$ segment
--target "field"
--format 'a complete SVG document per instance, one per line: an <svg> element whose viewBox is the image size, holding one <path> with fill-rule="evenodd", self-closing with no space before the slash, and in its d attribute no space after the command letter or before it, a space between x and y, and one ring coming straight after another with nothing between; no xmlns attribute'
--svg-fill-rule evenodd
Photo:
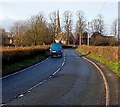
<svg viewBox="0 0 120 107"><path fill-rule="evenodd" d="M49 55L48 48L49 50L49 46L36 46L32 47L9 47L11 48L7 47L3 47L2 50L2 75L4 76L12 73L25 68L38 62L43 59Z"/></svg>
<svg viewBox="0 0 120 107"><path fill-rule="evenodd" d="M87 56L97 60L102 63L106 65L107 66L118 75L120 76L120 71L119 66L120 68L119 64L120 64L119 60L120 62L120 56L119 58L120 54L119 56L120 51L119 47L115 46L102 46L104 47L100 46L90 46L82 45L84 46L79 46L77 50L78 51L82 53L83 54L88 54Z"/></svg>

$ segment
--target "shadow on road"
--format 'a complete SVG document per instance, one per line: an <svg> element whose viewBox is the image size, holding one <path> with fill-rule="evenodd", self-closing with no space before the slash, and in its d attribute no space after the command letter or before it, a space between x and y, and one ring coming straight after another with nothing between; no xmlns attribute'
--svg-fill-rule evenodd
<svg viewBox="0 0 120 107"><path fill-rule="evenodd" d="M91 52L88 53L84 55L83 54L79 56L82 57L89 55Z"/></svg>

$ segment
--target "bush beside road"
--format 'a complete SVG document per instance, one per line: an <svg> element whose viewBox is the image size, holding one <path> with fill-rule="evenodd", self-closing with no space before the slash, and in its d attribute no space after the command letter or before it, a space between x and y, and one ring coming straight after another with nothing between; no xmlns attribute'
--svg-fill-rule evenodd
<svg viewBox="0 0 120 107"><path fill-rule="evenodd" d="M49 46L36 46L32 47L24 47L8 48L3 48L2 61L3 62L2 65L2 75L4 76L10 74L11 74L25 68L34 64L46 58L49 54L48 49L49 51Z"/></svg>
<svg viewBox="0 0 120 107"><path fill-rule="evenodd" d="M87 55L87 56L92 58L104 64L108 67L119 76L120 76L119 64L119 60L118 56L119 58L118 51L119 51L118 47L114 46L113 47L111 46L107 47L109 46L104 47L100 46L88 46L82 45L84 46L79 46L77 49L77 51L81 53L82 54Z"/></svg>

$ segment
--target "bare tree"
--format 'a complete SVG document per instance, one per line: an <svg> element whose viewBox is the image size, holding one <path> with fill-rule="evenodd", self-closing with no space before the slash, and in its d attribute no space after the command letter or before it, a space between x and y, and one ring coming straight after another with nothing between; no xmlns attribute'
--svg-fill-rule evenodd
<svg viewBox="0 0 120 107"><path fill-rule="evenodd" d="M15 39L14 42L15 45L19 45L19 46L23 44L24 39L23 38L26 33L25 28L25 22L23 21L19 21L15 22L13 26L11 28L12 37L13 35Z"/></svg>
<svg viewBox="0 0 120 107"><path fill-rule="evenodd" d="M47 28L45 19L42 13L39 13L38 15L31 17L30 21L29 19L30 33L31 37L33 41L33 45L39 45L44 43L44 38L45 34L46 30L45 32L46 28Z"/></svg>
<svg viewBox="0 0 120 107"><path fill-rule="evenodd" d="M117 39L118 37L118 19L115 19L112 24L111 29L111 34L113 34Z"/></svg>
<svg viewBox="0 0 120 107"><path fill-rule="evenodd" d="M4 45L3 46L9 41L8 39L8 35L5 30L4 28L0 27L0 46Z"/></svg>
<svg viewBox="0 0 120 107"><path fill-rule="evenodd" d="M24 46L28 45L26 46L31 45L42 45L45 41L47 37L49 38L50 36L48 37L49 33L49 29L46 22L43 14L41 13L39 13L39 14L30 18L29 20L16 22L12 28L11 29L12 34L15 36L15 44L18 45L26 45Z"/></svg>
<svg viewBox="0 0 120 107"><path fill-rule="evenodd" d="M67 34L67 38L69 38L70 35L72 30L72 13L68 10L66 11L65 11L63 15L64 17L64 28ZM69 39L67 39L67 43L69 44Z"/></svg>
<svg viewBox="0 0 120 107"><path fill-rule="evenodd" d="M55 40L55 36L56 24L56 11L53 12L49 14L51 15L49 15L51 23L49 24L49 28L52 36L53 38L53 43Z"/></svg>
<svg viewBox="0 0 120 107"><path fill-rule="evenodd" d="M22 23L21 21L16 21L18 22L15 22L13 26L12 26L10 30L14 36L19 36L20 31L20 27Z"/></svg>
<svg viewBox="0 0 120 107"><path fill-rule="evenodd" d="M76 31L79 35L79 45L81 45L82 41L82 35L85 31L86 23L84 16L83 11L79 10L79 12L78 10L76 14L78 19L76 23Z"/></svg>
<svg viewBox="0 0 120 107"><path fill-rule="evenodd" d="M102 35L105 31L105 26L103 17L100 13L97 18L92 20L90 24L91 29L92 33L97 32L101 33Z"/></svg>

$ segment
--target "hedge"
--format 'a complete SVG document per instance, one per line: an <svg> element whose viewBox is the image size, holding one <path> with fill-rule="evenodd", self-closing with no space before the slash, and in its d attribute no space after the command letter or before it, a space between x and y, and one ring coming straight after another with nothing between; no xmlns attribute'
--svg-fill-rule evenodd
<svg viewBox="0 0 120 107"><path fill-rule="evenodd" d="M32 47L22 47L8 48L3 48L2 51L2 63L3 65L8 64L14 63L18 61L20 61L27 58L40 54L44 54L49 48L49 46L36 46Z"/></svg>

